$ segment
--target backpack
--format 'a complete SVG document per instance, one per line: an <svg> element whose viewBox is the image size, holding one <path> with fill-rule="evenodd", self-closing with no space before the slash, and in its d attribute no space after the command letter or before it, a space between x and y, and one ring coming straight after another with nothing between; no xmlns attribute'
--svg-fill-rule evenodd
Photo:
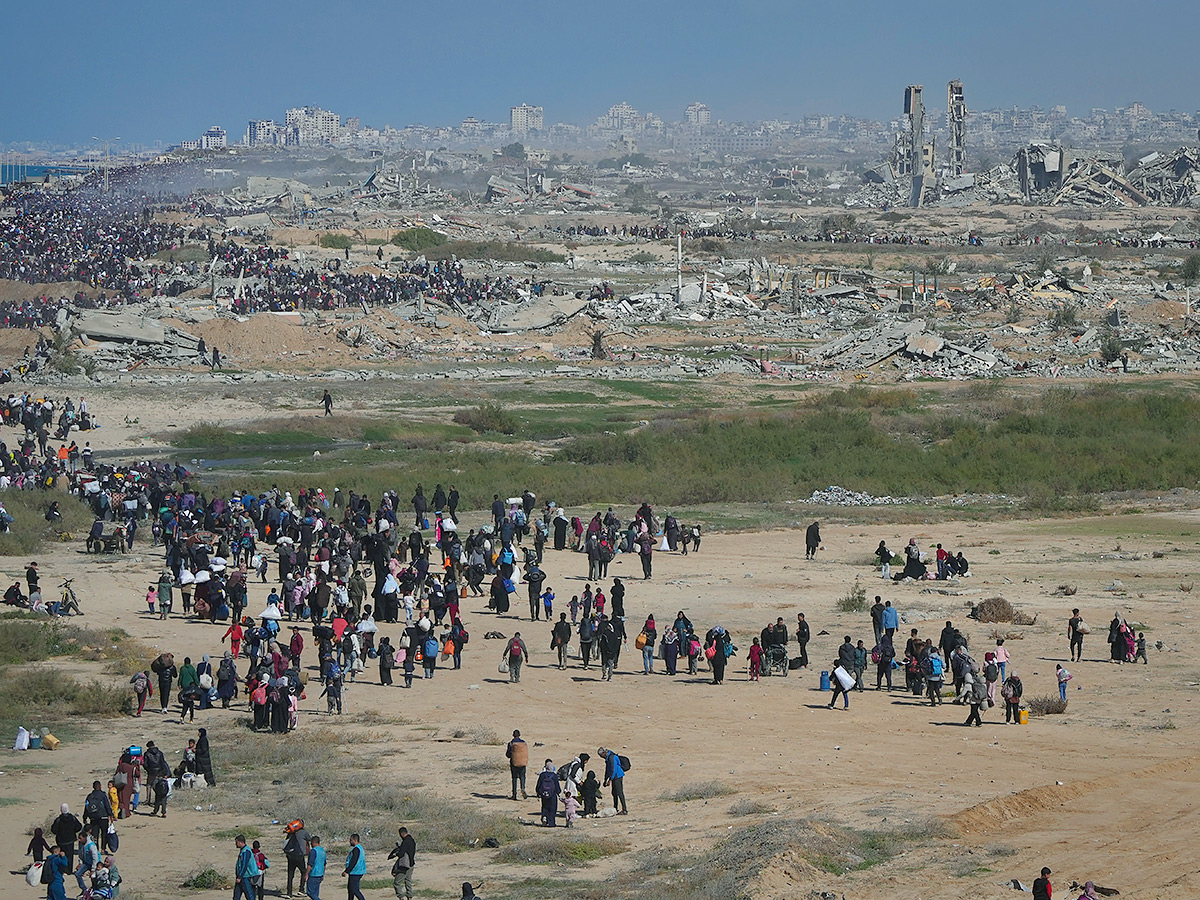
<svg viewBox="0 0 1200 900"><path fill-rule="evenodd" d="M132 683L136 693L141 694L146 692L149 686L149 682L144 673L140 672L134 676Z"/></svg>
<svg viewBox="0 0 1200 900"><path fill-rule="evenodd" d="M47 861L41 865L40 883L44 885L48 885L52 883L53 879L53 870L49 863L49 858Z"/></svg>
<svg viewBox="0 0 1200 900"><path fill-rule="evenodd" d="M724 644L724 652L726 659L731 658L738 648L730 641L726 641Z"/></svg>
<svg viewBox="0 0 1200 900"><path fill-rule="evenodd" d="M942 658L934 653L928 660L928 670L931 679L940 679L944 673L944 667Z"/></svg>
<svg viewBox="0 0 1200 900"><path fill-rule="evenodd" d="M872 649L870 656L872 662L877 664L882 661L882 652L878 646Z"/></svg>
<svg viewBox="0 0 1200 900"><path fill-rule="evenodd" d="M627 774L631 769L631 763L628 757L618 754L618 759L621 765L621 767Z"/></svg>
<svg viewBox="0 0 1200 900"><path fill-rule="evenodd" d="M111 814L111 810L105 808L107 802L98 797L90 797L85 803L85 817L95 819L106 818Z"/></svg>
<svg viewBox="0 0 1200 900"><path fill-rule="evenodd" d="M998 668L994 662L992 663L988 663L985 669L985 678L987 682L993 682L997 680L999 673Z"/></svg>
<svg viewBox="0 0 1200 900"><path fill-rule="evenodd" d="M437 639L433 637L429 637L424 641L423 651L424 657L428 659L435 659L438 652L438 643Z"/></svg>
<svg viewBox="0 0 1200 900"><path fill-rule="evenodd" d="M459 636L461 645L465 646L469 641L469 632L464 628L459 629Z"/></svg>
<svg viewBox="0 0 1200 900"><path fill-rule="evenodd" d="M594 628L591 619L585 619L580 623L579 634L580 641L585 643L593 640L594 636Z"/></svg>
<svg viewBox="0 0 1200 900"><path fill-rule="evenodd" d="M331 661L327 676L328 681L335 681L342 677L342 669L335 661Z"/></svg>

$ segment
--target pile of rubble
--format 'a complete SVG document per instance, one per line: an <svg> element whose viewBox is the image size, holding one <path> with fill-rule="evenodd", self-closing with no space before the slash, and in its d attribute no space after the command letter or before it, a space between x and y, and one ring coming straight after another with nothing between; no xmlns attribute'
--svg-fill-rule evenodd
<svg viewBox="0 0 1200 900"><path fill-rule="evenodd" d="M911 375L930 377L969 377L1012 372L1014 365L990 347L988 337L981 335L956 341L927 330L925 320L918 318L910 321L884 323L851 332L816 349L812 354L816 359L840 369L864 371L890 359L900 368L908 367Z"/></svg>
<svg viewBox="0 0 1200 900"><path fill-rule="evenodd" d="M173 365L185 360L193 360L197 357L200 339L194 335L164 324L147 315L130 312L117 313L92 311L80 311L71 315L62 309L58 324L59 332L76 337L98 365L119 368L146 363Z"/></svg>
<svg viewBox="0 0 1200 900"><path fill-rule="evenodd" d="M914 502L913 498L905 497L875 496L865 492L855 492L834 484L823 490L815 490L807 501L813 504L849 507L854 506L899 505L910 504Z"/></svg>

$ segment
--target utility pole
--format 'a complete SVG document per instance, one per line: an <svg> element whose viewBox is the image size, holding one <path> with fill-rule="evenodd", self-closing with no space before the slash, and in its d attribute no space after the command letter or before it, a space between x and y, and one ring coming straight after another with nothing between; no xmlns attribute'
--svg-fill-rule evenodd
<svg viewBox="0 0 1200 900"><path fill-rule="evenodd" d="M93 135L92 140L104 144L105 150L104 190L105 194L109 191L110 181L109 177L110 173L110 144L121 141L120 137L108 139L101 139Z"/></svg>

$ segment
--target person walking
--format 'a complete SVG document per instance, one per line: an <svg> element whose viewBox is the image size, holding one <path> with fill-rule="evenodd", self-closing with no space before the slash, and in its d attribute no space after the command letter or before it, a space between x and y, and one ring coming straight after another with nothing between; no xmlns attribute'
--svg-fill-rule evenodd
<svg viewBox="0 0 1200 900"><path fill-rule="evenodd" d="M322 401L324 409L324 416L332 416L333 399L329 391L326 389L323 393Z"/></svg>
<svg viewBox="0 0 1200 900"><path fill-rule="evenodd" d="M74 850L78 834L82 831L83 826L78 817L71 813L67 802L60 805L60 815L54 819L50 826L51 833L55 838L56 846L63 851L67 869L73 868Z"/></svg>
<svg viewBox="0 0 1200 900"><path fill-rule="evenodd" d="M871 655L872 659L877 665L877 676L876 691L880 690L884 679L886 678L888 691L893 689L892 678L892 663L895 657L895 648L890 634L886 629L879 642L873 649Z"/></svg>
<svg viewBox="0 0 1200 900"><path fill-rule="evenodd" d="M641 649L643 662L643 675L653 674L654 649L657 639L657 632L654 618L652 614L647 617L638 639L635 643L642 643Z"/></svg>
<svg viewBox="0 0 1200 900"><path fill-rule="evenodd" d="M503 657L507 662L509 679L509 683L519 683L522 664L527 663L529 659L527 650L519 632L515 632L513 638L507 643Z"/></svg>
<svg viewBox="0 0 1200 900"><path fill-rule="evenodd" d="M876 595L874 599L874 603L870 609L870 613L875 644L878 642L883 632L882 617L885 608L881 596Z"/></svg>
<svg viewBox="0 0 1200 900"><path fill-rule="evenodd" d="M306 893L306 883L308 875L307 864L311 843L310 835L304 826L303 820L296 820L300 823L296 828L287 830L287 838L283 847L283 851L287 864L287 897L294 897L293 886L298 873L299 879L298 887L301 893Z"/></svg>
<svg viewBox="0 0 1200 900"><path fill-rule="evenodd" d="M852 678L850 672L844 667L839 659L832 662L831 667L833 693L827 708L834 709L839 693L842 696L844 703L843 709L849 709L849 689L843 683L840 677L840 673L844 673L848 678Z"/></svg>
<svg viewBox="0 0 1200 900"><path fill-rule="evenodd" d="M240 834L235 837L235 845L238 849L238 855L235 867L235 883L233 895L233 900L256 900L255 879L260 875L261 871L244 835Z"/></svg>
<svg viewBox="0 0 1200 900"><path fill-rule="evenodd" d="M541 824L546 827L555 827L560 787L560 783L552 760L545 760L543 771L539 775L536 787L536 792L541 801Z"/></svg>
<svg viewBox="0 0 1200 900"><path fill-rule="evenodd" d="M1005 724L1014 723L1019 724L1019 709L1023 691L1023 687L1020 677L1014 672L1006 678L1001 688L1001 695L1005 702Z"/></svg>
<svg viewBox="0 0 1200 900"><path fill-rule="evenodd" d="M366 872L366 860L365 851L360 842L360 837L356 832L349 836L350 848L342 875L347 877L347 900L365 900L361 890L361 881Z"/></svg>
<svg viewBox="0 0 1200 900"><path fill-rule="evenodd" d="M1066 702L1067 683L1072 677L1071 673L1060 664L1056 664L1056 679L1061 701Z"/></svg>
<svg viewBox="0 0 1200 900"><path fill-rule="evenodd" d="M70 871L70 864L61 846L56 845L44 864L43 879L49 873L49 879L46 883L47 887L46 900L66 900L64 877L66 872Z"/></svg>
<svg viewBox="0 0 1200 900"><path fill-rule="evenodd" d="M567 622L567 613L560 613L559 621L552 627L551 649L557 652L558 663L560 670L566 669L567 653L572 631L570 623Z"/></svg>
<svg viewBox="0 0 1200 900"><path fill-rule="evenodd" d="M605 762L605 774L603 785L611 787L613 804L617 809L617 815L628 815L623 783L626 770L618 754L604 748L598 748L597 753Z"/></svg>
<svg viewBox="0 0 1200 900"><path fill-rule="evenodd" d="M320 887L325 873L326 861L326 853L319 835L312 835L309 840L310 848L306 859L307 877L305 892L309 900L320 900Z"/></svg>
<svg viewBox="0 0 1200 900"><path fill-rule="evenodd" d="M400 838L387 858L396 860L392 867L393 889L398 900L412 900L413 894L413 888L412 879L415 866L416 842L406 827L402 826L397 830Z"/></svg>
<svg viewBox="0 0 1200 900"><path fill-rule="evenodd" d="M519 730L514 730L512 738L506 748L506 756L509 762L512 789L511 794L511 800L516 801L519 784L522 799L527 799L526 786L526 776L528 761L528 744L521 738Z"/></svg>
<svg viewBox="0 0 1200 900"><path fill-rule="evenodd" d="M1075 662L1081 661L1083 642L1086 627L1077 607L1072 610L1072 615L1068 622L1068 632L1070 661Z"/></svg>
<svg viewBox="0 0 1200 900"><path fill-rule="evenodd" d="M967 696L971 709L970 713L964 725L968 726L973 725L981 727L981 711L987 700L987 687L983 674L977 671L972 672L968 671L965 675Z"/></svg>

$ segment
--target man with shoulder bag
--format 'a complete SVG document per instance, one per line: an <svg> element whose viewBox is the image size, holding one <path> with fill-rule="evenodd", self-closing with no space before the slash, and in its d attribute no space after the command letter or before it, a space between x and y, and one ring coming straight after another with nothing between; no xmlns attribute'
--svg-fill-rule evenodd
<svg viewBox="0 0 1200 900"><path fill-rule="evenodd" d="M413 900L412 874L415 863L416 844L414 839L409 833L406 827L401 826L398 832L401 839L390 853L388 859L394 858L395 862L392 867L393 885L396 897L400 900Z"/></svg>

